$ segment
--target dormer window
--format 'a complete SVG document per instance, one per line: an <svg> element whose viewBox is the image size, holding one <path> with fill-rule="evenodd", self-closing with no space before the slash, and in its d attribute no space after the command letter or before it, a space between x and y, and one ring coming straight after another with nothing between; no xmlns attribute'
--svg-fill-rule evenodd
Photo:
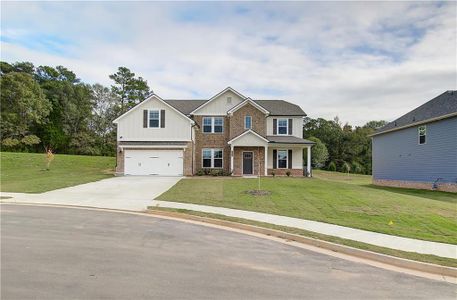
<svg viewBox="0 0 457 300"><path fill-rule="evenodd" d="M251 129L252 125L252 120L251 116L245 116L245 129Z"/></svg>
<svg viewBox="0 0 457 300"><path fill-rule="evenodd" d="M418 136L419 144L426 144L426 127L424 124L423 126L419 126L418 129Z"/></svg>
<svg viewBox="0 0 457 300"><path fill-rule="evenodd" d="M277 124L277 131L278 135L287 135L288 133L288 119L278 119Z"/></svg>

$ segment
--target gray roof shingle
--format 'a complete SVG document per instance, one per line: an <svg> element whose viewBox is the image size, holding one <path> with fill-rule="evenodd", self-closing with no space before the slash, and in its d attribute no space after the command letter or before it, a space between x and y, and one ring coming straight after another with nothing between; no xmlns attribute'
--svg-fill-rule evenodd
<svg viewBox="0 0 457 300"><path fill-rule="evenodd" d="M166 99L168 100L163 100L181 112L186 115L189 115L191 112L204 103L208 101L209 100L182 100Z"/></svg>
<svg viewBox="0 0 457 300"><path fill-rule="evenodd" d="M306 113L297 105L291 103L284 100L252 100L255 102L260 105L264 108L269 111L271 116L306 116Z"/></svg>
<svg viewBox="0 0 457 300"><path fill-rule="evenodd" d="M429 101L404 115L393 121L389 123L383 127L377 130L373 135L375 135L394 130L397 128L403 128L408 126L414 124L437 118L454 113L457 113L457 90L450 90L452 91L447 91Z"/></svg>
<svg viewBox="0 0 457 300"><path fill-rule="evenodd" d="M267 136L266 138L268 139L270 143L290 144L314 144L316 143L309 140L304 139L293 136Z"/></svg>
<svg viewBox="0 0 457 300"><path fill-rule="evenodd" d="M252 100L264 108L269 111L271 116L306 116L306 114L299 106L283 100ZM164 101L172 106L184 114L189 115L195 109L203 104L209 100L182 100L168 99Z"/></svg>

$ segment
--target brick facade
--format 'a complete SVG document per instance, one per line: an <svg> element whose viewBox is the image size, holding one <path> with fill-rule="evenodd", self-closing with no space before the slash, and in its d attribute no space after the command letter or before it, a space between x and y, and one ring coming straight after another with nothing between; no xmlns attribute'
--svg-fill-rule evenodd
<svg viewBox="0 0 457 300"><path fill-rule="evenodd" d="M252 127L251 129L260 135L266 137L266 119L265 114L252 105L248 103L234 112L230 119L230 140L237 136L246 131L245 126L245 116L251 116L251 121Z"/></svg>
<svg viewBox="0 0 457 300"><path fill-rule="evenodd" d="M402 181L400 180L379 180L373 179L373 183L374 185L394 187L405 188L421 189L432 190L433 188L433 183L429 182ZM457 183L439 183L436 190L441 191L452 192L457 193Z"/></svg>
<svg viewBox="0 0 457 300"><path fill-rule="evenodd" d="M248 151L253 152L253 175L259 175L264 176L265 168L265 155L264 151L265 151L263 147L234 147L234 161L233 176L243 176L243 168L242 164L243 160L243 152Z"/></svg>
<svg viewBox="0 0 457 300"><path fill-rule="evenodd" d="M268 169L268 175L271 176L273 171L275 174L275 176L287 176L286 172L290 170L291 174L290 176L297 177L303 177L303 169Z"/></svg>
<svg viewBox="0 0 457 300"><path fill-rule="evenodd" d="M203 168L202 161L202 149L207 148L214 148L223 149L223 168L226 172L230 172L230 146L228 145L230 130L230 120L228 117L224 117L224 131L221 133L204 133L203 131L202 120L204 116L194 116L193 120L195 121L198 126L195 132L195 162L194 173Z"/></svg>

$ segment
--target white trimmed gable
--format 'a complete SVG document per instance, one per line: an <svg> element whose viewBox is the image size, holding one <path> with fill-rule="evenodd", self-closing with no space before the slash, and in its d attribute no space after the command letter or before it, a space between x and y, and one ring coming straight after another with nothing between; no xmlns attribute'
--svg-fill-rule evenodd
<svg viewBox="0 0 457 300"><path fill-rule="evenodd" d="M157 96L153 95L136 106L115 120L117 124L117 141L191 141L192 120L191 120L166 103L160 98ZM165 110L165 128L144 128L143 126L144 110Z"/></svg>
<svg viewBox="0 0 457 300"><path fill-rule="evenodd" d="M232 145L233 146L259 146L264 147L267 143L268 145L268 140L251 130L250 130L245 131L245 132L229 141L228 144Z"/></svg>
<svg viewBox="0 0 457 300"><path fill-rule="evenodd" d="M212 98L207 102L203 105L193 111L191 114L196 115L226 115L227 111L239 104L246 98L231 88L227 88ZM228 100L229 97L232 100Z"/></svg>

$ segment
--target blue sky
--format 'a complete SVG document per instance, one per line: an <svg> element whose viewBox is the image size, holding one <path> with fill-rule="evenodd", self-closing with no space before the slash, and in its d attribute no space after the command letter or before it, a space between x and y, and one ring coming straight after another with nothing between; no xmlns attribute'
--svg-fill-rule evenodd
<svg viewBox="0 0 457 300"><path fill-rule="evenodd" d="M151 88L163 98L208 98L230 85L248 97L263 99L285 99L299 104L312 117L332 118L337 115L345 122L360 125L369 120L380 119L392 120L446 90L457 89L456 60L456 2L212 2L2 2L1 4L1 59L9 62L30 61L37 65L63 65L72 69L84 82L110 84L108 76L119 66L126 66L147 80Z"/></svg>

